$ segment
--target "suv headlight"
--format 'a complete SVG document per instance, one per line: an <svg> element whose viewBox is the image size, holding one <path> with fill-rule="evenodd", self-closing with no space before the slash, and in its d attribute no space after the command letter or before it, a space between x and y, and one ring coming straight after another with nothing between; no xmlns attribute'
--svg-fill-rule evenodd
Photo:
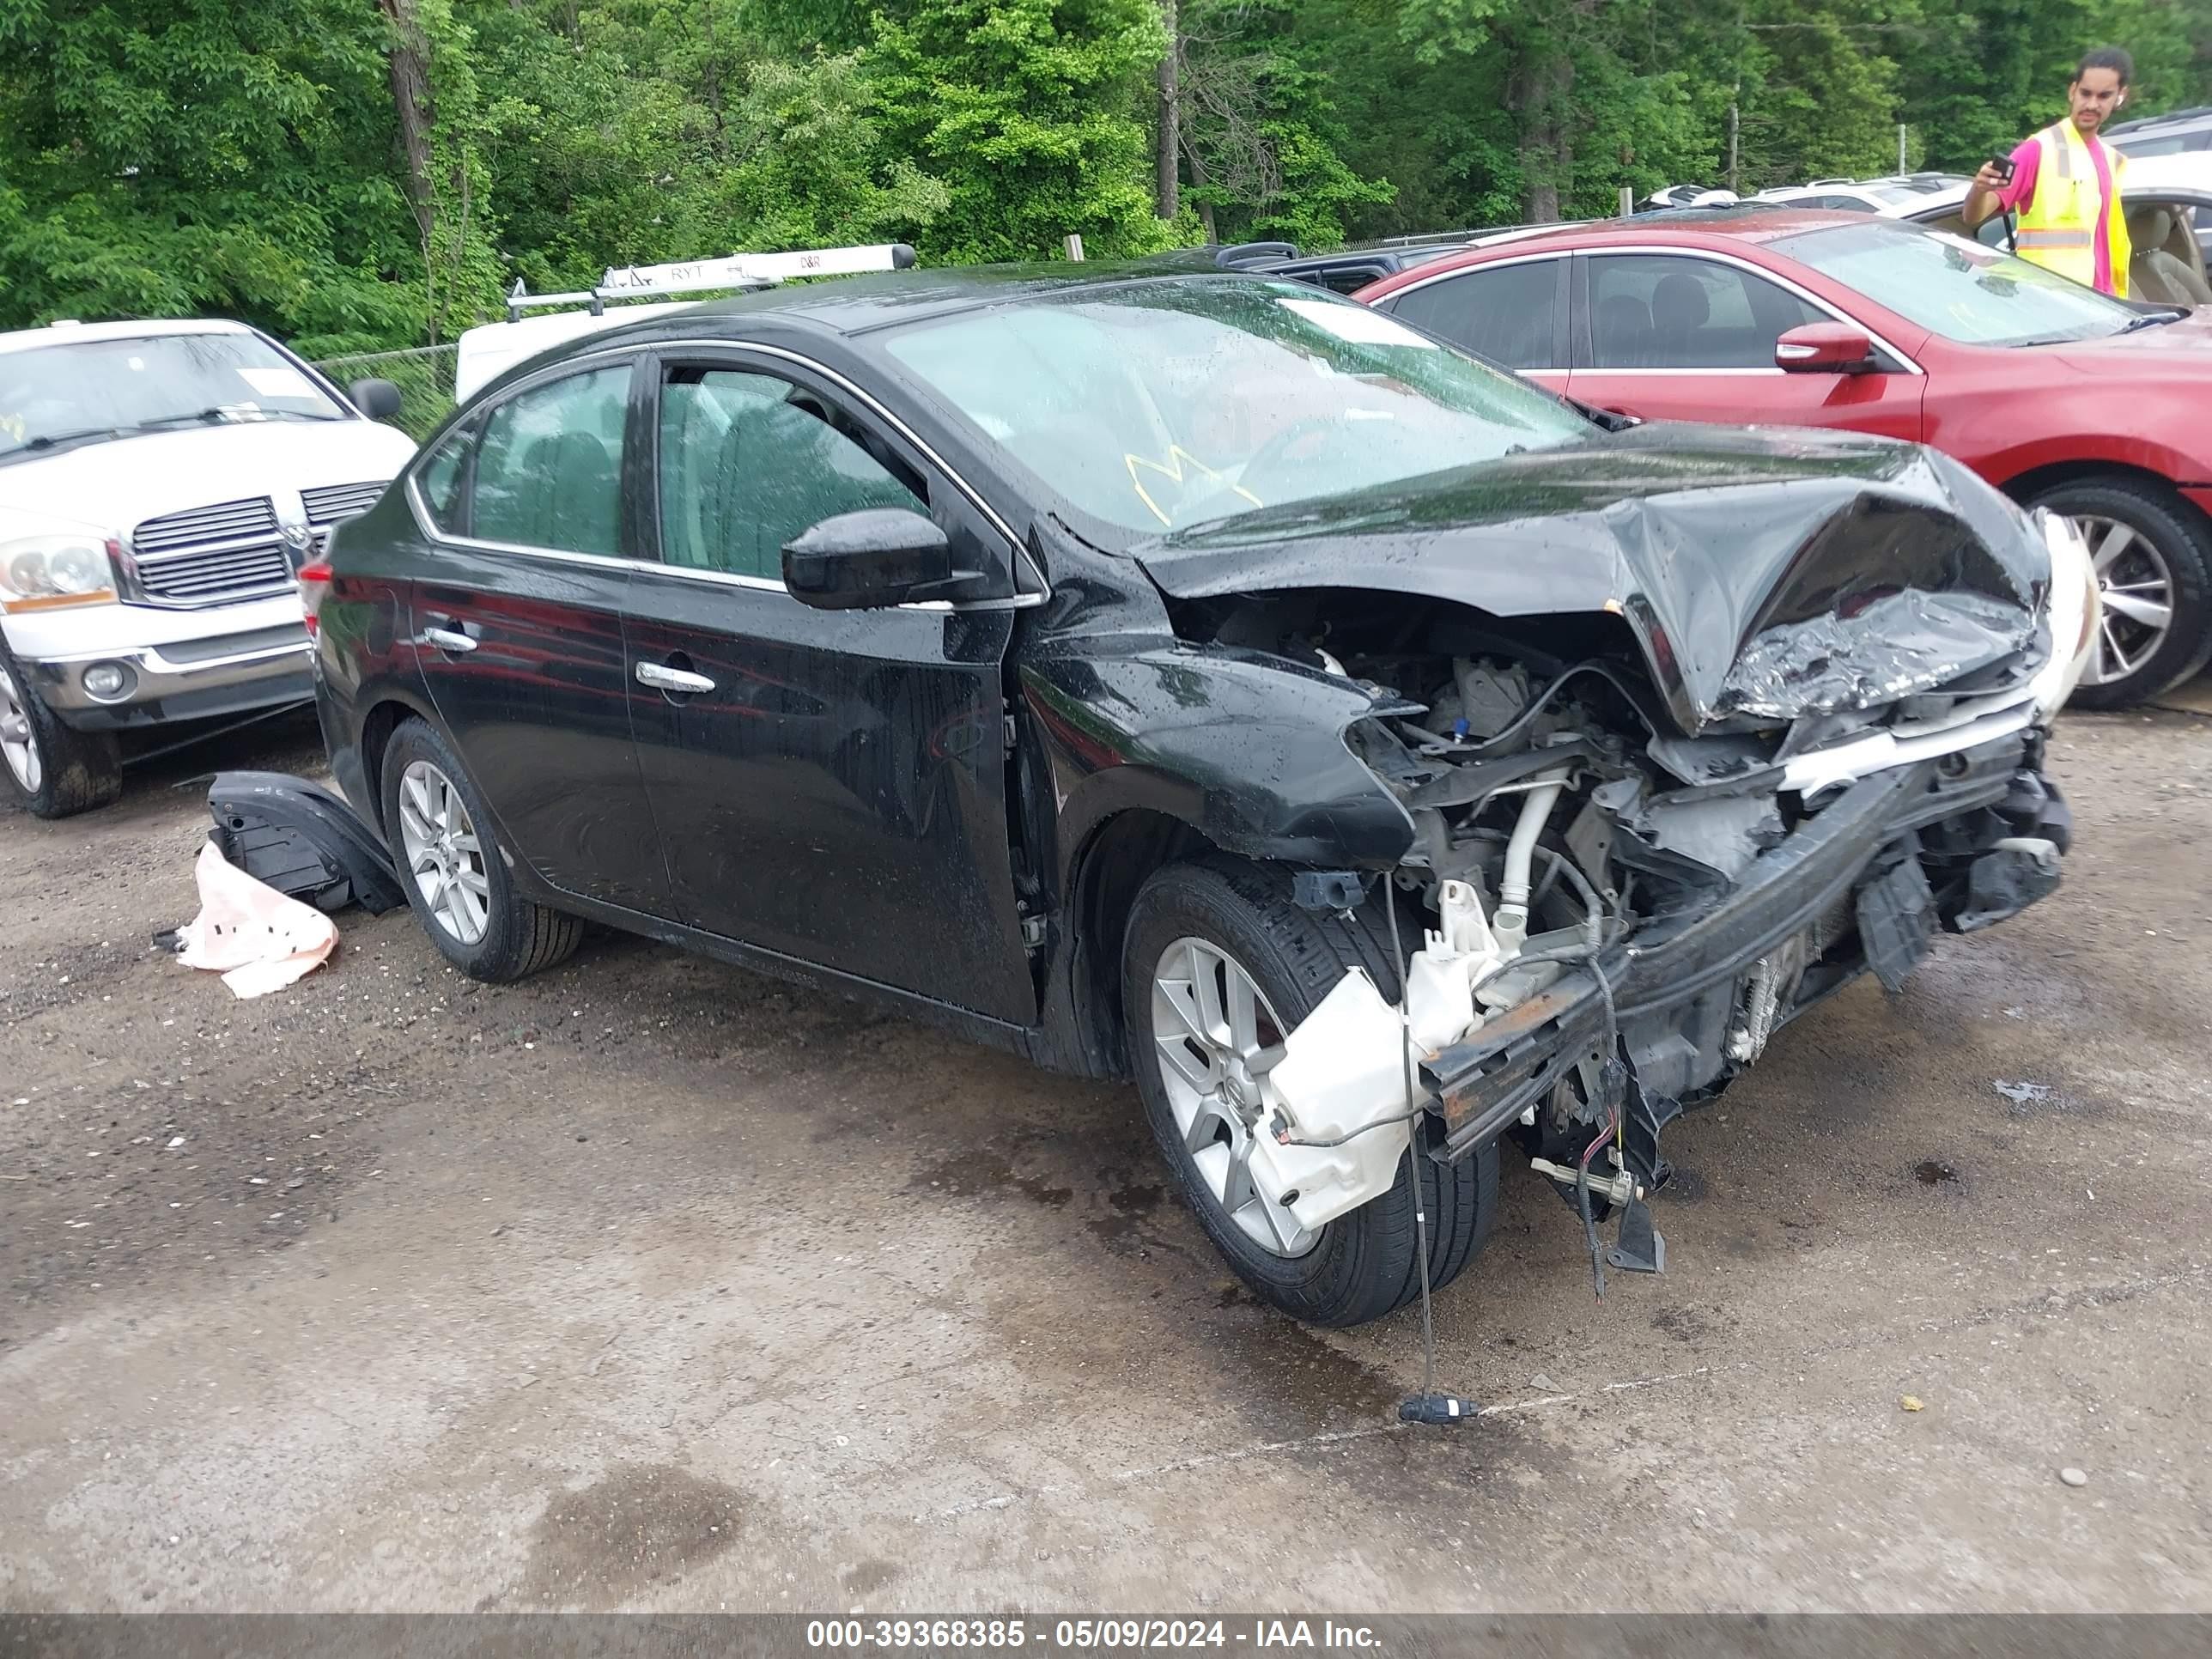
<svg viewBox="0 0 2212 1659"><path fill-rule="evenodd" d="M2033 514L2036 528L2050 555L2051 574L2046 618L2051 635L2051 657L2031 684L2034 701L2047 719L2055 718L2078 684L2087 665L2101 618L2100 592L2093 560L2084 540L2070 521L2041 508Z"/></svg>
<svg viewBox="0 0 2212 1659"><path fill-rule="evenodd" d="M117 598L112 562L115 544L83 532L40 534L0 544L0 614L115 602Z"/></svg>

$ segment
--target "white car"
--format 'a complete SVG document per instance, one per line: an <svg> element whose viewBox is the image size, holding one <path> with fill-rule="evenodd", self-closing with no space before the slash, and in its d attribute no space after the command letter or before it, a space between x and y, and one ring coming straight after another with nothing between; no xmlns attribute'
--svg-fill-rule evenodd
<svg viewBox="0 0 2212 1659"><path fill-rule="evenodd" d="M1865 212L1882 216L1912 217L1936 194L1955 185L1962 199L1967 179L1959 175L1923 173L1857 180L1838 179L1815 180L1807 185L1775 187L1758 192L1751 200L1814 209Z"/></svg>
<svg viewBox="0 0 2212 1659"><path fill-rule="evenodd" d="M120 790L120 729L161 722L234 715L309 699L313 689L295 573L336 524L369 507L416 448L406 434L371 417L397 413L399 393L387 381L357 381L353 398L258 331L227 320L70 323L0 335L0 794L12 790L37 817L59 817L107 803Z"/></svg>

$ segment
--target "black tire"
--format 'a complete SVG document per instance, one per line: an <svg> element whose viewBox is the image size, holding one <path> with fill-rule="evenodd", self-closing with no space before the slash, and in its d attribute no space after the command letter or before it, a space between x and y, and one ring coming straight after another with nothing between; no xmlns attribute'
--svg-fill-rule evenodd
<svg viewBox="0 0 2212 1659"><path fill-rule="evenodd" d="M1163 952L1176 939L1191 935L1218 945L1243 966L1280 1018L1295 1026L1353 966L1363 967L1387 998L1397 996L1398 975L1379 897L1350 920L1303 910L1291 901L1289 872L1221 858L1166 866L1149 878L1136 897L1125 945L1122 982L1130 1061L1152 1128L1179 1186L1208 1236L1237 1274L1261 1299L1307 1323L1339 1328L1372 1321L1418 1299L1420 1291L1412 1181L1418 1170L1426 1206L1431 1287L1442 1288L1462 1273L1484 1243L1496 1215L1499 1152L1495 1144L1453 1164L1439 1164L1417 1139L1389 1192L1324 1226L1318 1243L1296 1259L1273 1255L1253 1243L1224 1210L1183 1145L1152 1048L1152 975Z"/></svg>
<svg viewBox="0 0 2212 1659"><path fill-rule="evenodd" d="M2212 658L2212 522L2166 485L2127 477L2103 475L2063 484L2040 494L2032 503L2068 517L2093 516L2126 525L2148 543L2166 568L2172 590L2172 616L2164 640L2135 671L2101 684L2079 686L2069 701L2073 706L2092 709L2125 708L2156 696L2201 672Z"/></svg>
<svg viewBox="0 0 2212 1659"><path fill-rule="evenodd" d="M380 776L382 820L403 890L421 925L446 958L468 976L490 984L513 983L551 967L571 956L583 938L582 921L518 896L484 800L443 736L422 719L410 719L396 728L386 748ZM402 832L402 783L410 765L419 761L436 769L460 797L480 848L486 913L482 937L471 941L460 937L445 917L432 911L421 881L409 867Z"/></svg>
<svg viewBox="0 0 2212 1659"><path fill-rule="evenodd" d="M20 711L37 765L35 787L27 787L7 760L0 757L0 787L33 815L42 819L60 819L113 803L122 792L122 768L118 738L112 732L81 732L64 724L42 702L35 689L0 638L0 675L4 675L6 698L0 701L0 713L11 702Z"/></svg>

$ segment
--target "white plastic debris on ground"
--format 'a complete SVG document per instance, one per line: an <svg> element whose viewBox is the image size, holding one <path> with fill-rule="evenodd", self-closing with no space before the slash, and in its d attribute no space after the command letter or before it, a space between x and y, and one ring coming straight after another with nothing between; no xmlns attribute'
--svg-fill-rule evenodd
<svg viewBox="0 0 2212 1659"><path fill-rule="evenodd" d="M275 890L227 862L211 842L202 846L195 870L201 902L200 913L179 932L179 959L188 967L222 973L226 984L240 1000L256 998L294 982L326 960L337 943L337 928L327 915Z"/></svg>
<svg viewBox="0 0 2212 1659"><path fill-rule="evenodd" d="M1255 1184L1271 1204L1296 1194L1288 1208L1303 1228L1316 1228L1389 1190L1412 1137L1403 1116L1406 1108L1406 1041L1401 1012L1384 1001L1366 974L1353 968L1285 1041L1285 1055L1269 1074L1298 1139L1323 1140L1352 1137L1334 1148L1281 1145L1263 1126L1255 1133L1251 1164Z"/></svg>

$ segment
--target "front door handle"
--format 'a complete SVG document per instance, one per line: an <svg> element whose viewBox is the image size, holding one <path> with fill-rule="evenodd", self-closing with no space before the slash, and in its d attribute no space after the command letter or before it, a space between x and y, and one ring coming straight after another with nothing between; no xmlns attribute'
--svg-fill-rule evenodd
<svg viewBox="0 0 2212 1659"><path fill-rule="evenodd" d="M716 689L716 681L706 676L663 665L641 661L635 665L635 677L642 684L665 691L685 694L709 693Z"/></svg>
<svg viewBox="0 0 2212 1659"><path fill-rule="evenodd" d="M460 653L473 652L478 647L477 640L464 632L436 627L427 627L422 630L422 640L445 651Z"/></svg>

